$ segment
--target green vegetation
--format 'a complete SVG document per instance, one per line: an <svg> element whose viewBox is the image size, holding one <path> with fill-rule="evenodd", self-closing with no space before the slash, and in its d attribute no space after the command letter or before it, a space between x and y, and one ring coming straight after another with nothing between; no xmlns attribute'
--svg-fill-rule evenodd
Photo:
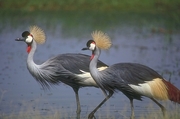
<svg viewBox="0 0 180 119"><path fill-rule="evenodd" d="M166 33L177 32L180 28L180 0L142 0L144 1L138 0L110 0L112 1L106 0L25 0L27 1L21 0L16 1L12 0L2 0L0 3L0 15L4 17L0 17L0 33L7 25L13 28L17 26L23 26L22 23L26 25L26 26L34 24L45 26L52 28L52 29L60 23L62 24L62 32L66 32L67 29L70 34L78 31L74 29L79 29L79 31L83 31L90 32L95 29L107 30L106 29L110 30L120 26L122 27L125 23L133 26L135 24L140 28L145 27L149 28L153 32L162 32ZM80 32L81 33L74 33L78 36L84 33Z"/></svg>
<svg viewBox="0 0 180 119"><path fill-rule="evenodd" d="M62 37L75 37L82 38L84 34L85 36L95 30L94 29L106 31L106 32L111 31L124 29L122 31L126 32L126 29L128 29L128 27L132 27L136 28L136 31L143 32L143 30L145 30L149 32L169 34L174 33L178 33L180 29L180 15L179 17L174 14L174 15L155 13L157 14L149 13L144 13L122 12L117 11L111 12L106 12L84 11L41 11L27 12L23 12L11 11L13 12L1 13L2 16L4 16L0 18L0 32L5 30L8 28L12 29L10 30L17 29L28 29L28 26L33 25L37 25L47 30L45 32L51 31L52 33L51 34L59 32L61 32Z"/></svg>
<svg viewBox="0 0 180 119"><path fill-rule="evenodd" d="M50 11L63 10L72 11L77 10L82 11L86 10L93 11L98 11L96 10L103 11L126 11L149 12L155 12L153 13L160 12L170 12L175 11L179 12L180 10L180 1L178 0L132 0L107 0L25 0L20 0L16 1L12 0L2 0L4 1L0 1L0 5L1 9L8 10L19 10L32 11L39 10L43 11L52 10Z"/></svg>

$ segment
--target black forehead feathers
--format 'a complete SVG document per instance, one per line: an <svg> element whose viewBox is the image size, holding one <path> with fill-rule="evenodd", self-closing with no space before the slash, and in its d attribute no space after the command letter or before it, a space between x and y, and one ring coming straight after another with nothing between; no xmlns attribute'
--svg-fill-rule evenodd
<svg viewBox="0 0 180 119"><path fill-rule="evenodd" d="M25 31L22 33L22 37L28 37L26 36L30 35L29 31Z"/></svg>
<svg viewBox="0 0 180 119"><path fill-rule="evenodd" d="M90 47L90 44L94 42L95 44L95 41L93 40L89 40L86 45L88 46L86 47Z"/></svg>

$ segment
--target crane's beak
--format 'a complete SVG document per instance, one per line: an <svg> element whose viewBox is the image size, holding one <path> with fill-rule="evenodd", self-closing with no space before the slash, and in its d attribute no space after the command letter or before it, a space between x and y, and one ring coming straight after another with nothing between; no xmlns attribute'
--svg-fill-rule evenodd
<svg viewBox="0 0 180 119"><path fill-rule="evenodd" d="M82 48L82 50L89 50L89 48L87 46L86 48Z"/></svg>
<svg viewBox="0 0 180 119"><path fill-rule="evenodd" d="M18 38L16 39L14 40L16 41L25 41L25 38Z"/></svg>

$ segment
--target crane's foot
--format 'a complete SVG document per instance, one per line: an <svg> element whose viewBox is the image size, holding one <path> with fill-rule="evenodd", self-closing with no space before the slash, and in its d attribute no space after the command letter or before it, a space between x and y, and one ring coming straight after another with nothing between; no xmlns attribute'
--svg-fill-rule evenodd
<svg viewBox="0 0 180 119"><path fill-rule="evenodd" d="M92 118L96 119L95 115L94 117L94 112L92 112L88 115L88 119L94 119Z"/></svg>

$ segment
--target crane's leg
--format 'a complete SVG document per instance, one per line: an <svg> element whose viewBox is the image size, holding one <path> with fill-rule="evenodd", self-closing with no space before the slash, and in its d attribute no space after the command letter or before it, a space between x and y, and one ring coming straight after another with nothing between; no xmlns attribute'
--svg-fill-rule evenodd
<svg viewBox="0 0 180 119"><path fill-rule="evenodd" d="M76 112L77 114L76 119L80 119L80 115L81 109L80 103L79 96L78 92L79 88L73 88L73 89L75 93L76 100L77 108Z"/></svg>
<svg viewBox="0 0 180 119"><path fill-rule="evenodd" d="M161 109L163 114L164 119L168 118L166 117L167 115L166 116L166 111L165 107L158 102L153 98L150 99L155 102Z"/></svg>
<svg viewBox="0 0 180 119"><path fill-rule="evenodd" d="M94 117L95 119L94 113L107 101L113 94L113 92L110 92L108 96L107 94L107 96L95 109L88 115L88 119L92 119Z"/></svg>
<svg viewBox="0 0 180 119"><path fill-rule="evenodd" d="M131 115L130 119L134 119L134 110L133 99L130 99L131 109Z"/></svg>

